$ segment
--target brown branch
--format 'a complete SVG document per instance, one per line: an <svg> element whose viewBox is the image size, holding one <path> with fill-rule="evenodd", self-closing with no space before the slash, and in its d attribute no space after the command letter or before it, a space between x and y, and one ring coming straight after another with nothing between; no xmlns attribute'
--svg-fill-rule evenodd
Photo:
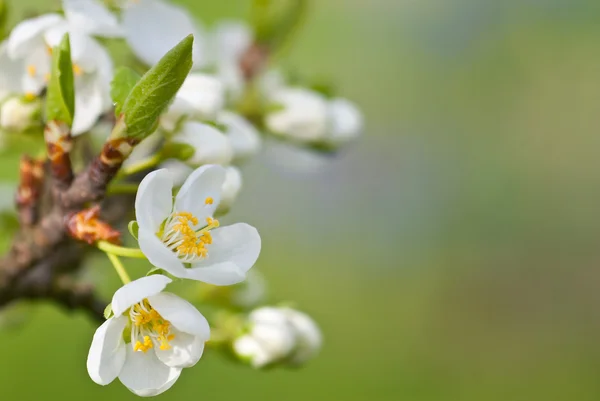
<svg viewBox="0 0 600 401"><path fill-rule="evenodd" d="M49 121L44 128L44 134L48 155L50 162L50 169L55 182L55 186L58 191L63 191L70 186L73 179L73 173L69 154L73 148L73 143L69 127L66 124L54 121Z"/></svg>
<svg viewBox="0 0 600 401"><path fill-rule="evenodd" d="M265 44L255 43L248 47L240 59L239 64L244 78L247 82L251 81L263 71L267 64L270 53L269 49Z"/></svg>
<svg viewBox="0 0 600 401"><path fill-rule="evenodd" d="M36 160L26 155L21 158L19 171L20 173L20 180L15 199L20 222L25 226L31 226L37 222L39 209L38 202L42 193L44 174L44 162L40 160Z"/></svg>

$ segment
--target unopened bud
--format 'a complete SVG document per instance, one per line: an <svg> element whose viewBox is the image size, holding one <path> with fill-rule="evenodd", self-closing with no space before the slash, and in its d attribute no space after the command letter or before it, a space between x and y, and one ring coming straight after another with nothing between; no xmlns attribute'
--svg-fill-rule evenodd
<svg viewBox="0 0 600 401"><path fill-rule="evenodd" d="M4 129L16 132L23 132L32 127L41 126L42 122L41 117L41 102L39 98L34 98L33 100L29 100L22 97L11 97L4 102L0 107L0 126Z"/></svg>
<svg viewBox="0 0 600 401"><path fill-rule="evenodd" d="M67 230L70 235L78 240L86 242L91 245L99 241L107 241L116 244L120 243L120 232L116 230L99 218L100 206L97 205L93 207L73 214L67 217Z"/></svg>
<svg viewBox="0 0 600 401"><path fill-rule="evenodd" d="M227 111L223 111L218 116L217 121L224 126L226 134L232 146L234 159L239 160L243 160L255 155L259 151L261 144L261 139L258 130L248 121L240 115Z"/></svg>
<svg viewBox="0 0 600 401"><path fill-rule="evenodd" d="M181 129L172 139L173 143L178 143L190 145L195 151L193 155L186 160L186 163L194 167L206 164L217 164L226 165L232 160L233 152L229 139L221 132L216 128L210 125L196 122L187 122L182 125Z"/></svg>

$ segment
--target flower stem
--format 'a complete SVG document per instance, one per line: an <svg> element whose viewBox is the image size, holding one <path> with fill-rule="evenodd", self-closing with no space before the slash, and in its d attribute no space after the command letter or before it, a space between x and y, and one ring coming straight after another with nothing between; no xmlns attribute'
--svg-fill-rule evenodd
<svg viewBox="0 0 600 401"><path fill-rule="evenodd" d="M114 254L110 253L107 253L107 255L112 264L123 283L124 284L130 283L132 281L131 280L125 268L118 257Z"/></svg>
<svg viewBox="0 0 600 401"><path fill-rule="evenodd" d="M119 176L126 176L134 174L145 170L155 166L162 161L162 156L159 152L130 166L126 168L121 169Z"/></svg>
<svg viewBox="0 0 600 401"><path fill-rule="evenodd" d="M101 241L97 242L97 248L108 254L112 254L116 256L120 256L124 257L145 259L146 257L140 249L136 248L128 248L115 245L106 241Z"/></svg>
<svg viewBox="0 0 600 401"><path fill-rule="evenodd" d="M114 183L109 186L108 191L109 194L125 194L136 193L138 188L138 184L132 183Z"/></svg>

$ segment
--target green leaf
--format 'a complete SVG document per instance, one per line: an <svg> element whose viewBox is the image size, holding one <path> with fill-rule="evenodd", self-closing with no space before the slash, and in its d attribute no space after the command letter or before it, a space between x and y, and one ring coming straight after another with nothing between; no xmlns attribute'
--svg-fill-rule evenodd
<svg viewBox="0 0 600 401"><path fill-rule="evenodd" d="M153 67L143 76L131 91L124 103L121 112L124 118L126 128L121 135L129 138L142 139L148 136L156 129L159 117L172 101L192 67L192 59L193 35L189 35L172 49Z"/></svg>
<svg viewBox="0 0 600 401"><path fill-rule="evenodd" d="M126 67L120 67L115 73L114 77L111 83L111 95L113 102L115 105L115 114L117 118L120 116L123 105L128 96L140 78L139 74L132 70Z"/></svg>
<svg viewBox="0 0 600 401"><path fill-rule="evenodd" d="M113 314L112 305L112 304L113 303L109 303L106 307L104 311L104 316L107 321Z"/></svg>
<svg viewBox="0 0 600 401"><path fill-rule="evenodd" d="M253 3L253 15L252 22L257 42L264 45L268 46L272 52L279 51L289 40L292 35L303 21L307 11L308 0L281 0L277 1L267 0L255 0Z"/></svg>
<svg viewBox="0 0 600 401"><path fill-rule="evenodd" d="M51 74L47 89L46 110L46 117L47 121L59 121L71 126L74 114L74 85L73 68L71 60L70 42L68 34L65 34L62 39L59 45L53 49L52 56Z"/></svg>
<svg viewBox="0 0 600 401"><path fill-rule="evenodd" d="M139 227L137 221L133 220L134 221L130 221L128 225L128 229L131 235L137 240L138 238Z"/></svg>

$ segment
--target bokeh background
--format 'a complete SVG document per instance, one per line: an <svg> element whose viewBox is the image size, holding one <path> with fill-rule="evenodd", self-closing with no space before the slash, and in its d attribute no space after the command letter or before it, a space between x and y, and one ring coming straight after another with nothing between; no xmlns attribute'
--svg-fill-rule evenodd
<svg viewBox="0 0 600 401"><path fill-rule="evenodd" d="M364 138L334 158L294 154L270 145L262 156L246 168L244 193L229 220L244 220L259 228L265 245L258 266L270 281L272 300L291 300L318 319L327 341L321 356L301 370L258 372L231 363L209 352L197 366L185 371L177 385L160 399L169 400L206 400L467 401L600 400L600 268L600 169L598 123L600 116L600 8L596 0L314 0L311 15L284 63L313 79L333 79L342 94L360 103L368 120ZM118 383L103 389L88 379L84 362L95 326L82 314L68 314L52 306L36 306L22 328L0 332L0 383L3 400L132 400L136 398ZM185 3L206 25L224 17L245 17L249 0L207 1L189 0ZM14 16L53 6L47 0L12 0ZM2 156L2 178L15 179L16 157ZM104 259L92 266L96 275L113 275ZM111 280L102 287L108 296L118 283Z"/></svg>

